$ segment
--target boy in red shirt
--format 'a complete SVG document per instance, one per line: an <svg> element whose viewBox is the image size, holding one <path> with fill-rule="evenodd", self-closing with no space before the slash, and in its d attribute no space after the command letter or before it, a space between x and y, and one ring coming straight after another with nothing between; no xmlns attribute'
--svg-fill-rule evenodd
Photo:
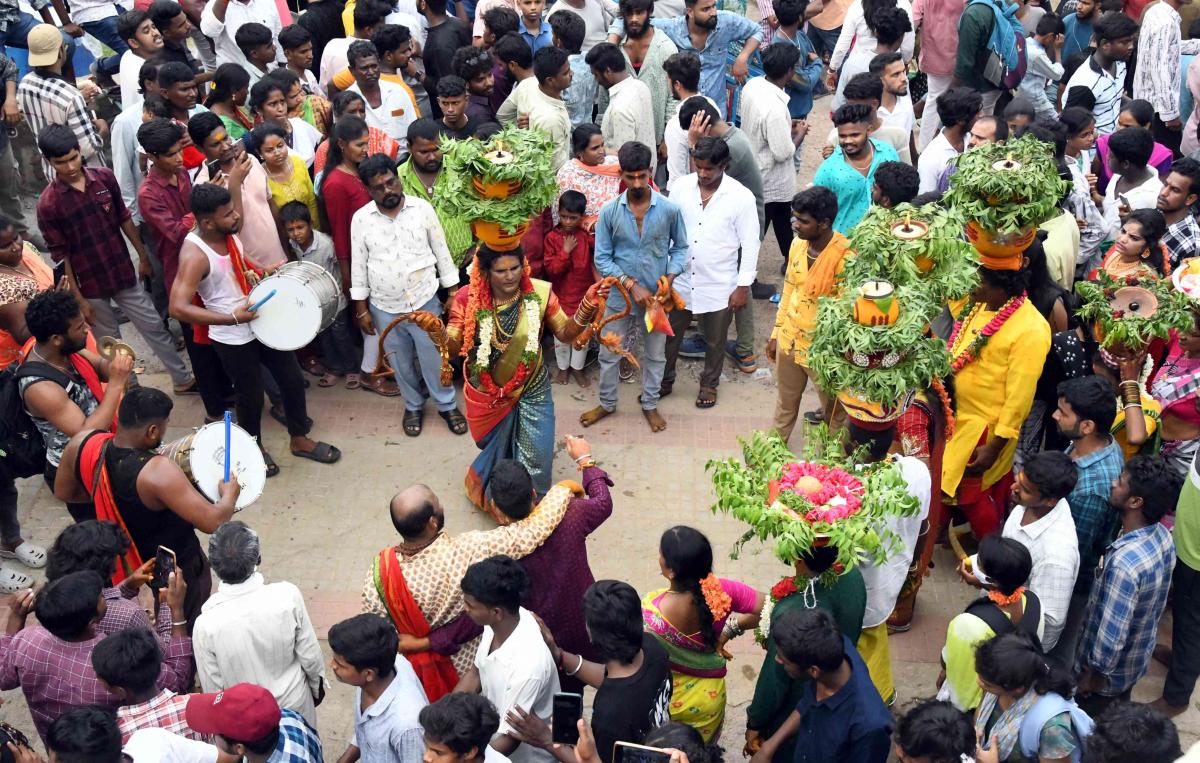
<svg viewBox="0 0 1200 763"><path fill-rule="evenodd" d="M578 191L568 190L561 195L558 202L559 224L546 234L543 245L543 265L553 290L566 314L573 315L588 289L596 281L593 263L594 238L581 225L586 206L586 197ZM569 344L564 344L555 339L555 352L558 370L554 381L559 384L568 384L572 375L581 387L589 387L589 382L584 371L587 349L576 350Z"/></svg>

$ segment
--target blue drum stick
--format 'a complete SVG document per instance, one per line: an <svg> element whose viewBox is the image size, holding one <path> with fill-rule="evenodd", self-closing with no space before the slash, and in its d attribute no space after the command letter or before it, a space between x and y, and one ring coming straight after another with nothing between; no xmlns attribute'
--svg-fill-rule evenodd
<svg viewBox="0 0 1200 763"><path fill-rule="evenodd" d="M256 303L248 309L252 312L256 312L267 302L276 295L277 291L274 288Z"/></svg>
<svg viewBox="0 0 1200 763"><path fill-rule="evenodd" d="M225 451L224 456L224 482L228 483L230 479L231 450L231 428L232 424L230 411L226 410L224 416Z"/></svg>

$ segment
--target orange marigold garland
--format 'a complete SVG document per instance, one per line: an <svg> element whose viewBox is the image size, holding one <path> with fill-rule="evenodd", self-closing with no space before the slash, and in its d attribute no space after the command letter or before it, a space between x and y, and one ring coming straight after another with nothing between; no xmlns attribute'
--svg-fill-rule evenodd
<svg viewBox="0 0 1200 763"><path fill-rule="evenodd" d="M718 622L726 617L732 609L732 599L722 588L719 580L713 572L700 581L701 590L706 603L712 615L714 622Z"/></svg>
<svg viewBox="0 0 1200 763"><path fill-rule="evenodd" d="M942 405L944 419L945 421L943 436L945 440L949 440L954 434L956 421L953 409L948 393L940 379L934 378L931 382L931 387L937 395Z"/></svg>

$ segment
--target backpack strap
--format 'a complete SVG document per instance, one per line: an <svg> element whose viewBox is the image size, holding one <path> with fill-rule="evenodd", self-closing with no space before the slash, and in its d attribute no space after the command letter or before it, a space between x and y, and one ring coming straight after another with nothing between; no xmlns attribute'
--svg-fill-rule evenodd
<svg viewBox="0 0 1200 763"><path fill-rule="evenodd" d="M74 382L69 376L51 364L39 361L25 361L18 366L14 375L14 379L29 378L33 377L44 378L56 382L65 389Z"/></svg>
<svg viewBox="0 0 1200 763"><path fill-rule="evenodd" d="M1023 755L1036 759L1040 745L1041 732L1046 723L1056 716L1065 712L1069 714L1071 724L1080 744L1072 751L1071 760L1076 763L1080 760L1084 740L1091 735L1094 724L1089 715L1079 707L1073 700L1069 700L1056 693L1051 692L1044 695L1036 701L1021 721L1019 731L1019 746Z"/></svg>
<svg viewBox="0 0 1200 763"><path fill-rule="evenodd" d="M986 597L981 597L971 602L965 609L965 613L974 615L986 623L996 636L1003 635L1016 631L1017 627L1007 615L994 603ZM1022 622L1026 619L1023 615Z"/></svg>

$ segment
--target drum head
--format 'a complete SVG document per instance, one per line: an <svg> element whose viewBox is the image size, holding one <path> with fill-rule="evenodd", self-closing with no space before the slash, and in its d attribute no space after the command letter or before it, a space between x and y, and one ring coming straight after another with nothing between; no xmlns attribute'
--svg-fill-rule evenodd
<svg viewBox="0 0 1200 763"><path fill-rule="evenodd" d="M194 483L201 492L214 502L219 499L218 484L223 479L224 465L224 422L214 422L197 430L192 440L188 455ZM231 478L236 478L241 488L236 507L239 511L250 505L262 495L266 480L265 462L257 443L245 430L234 424L231 430Z"/></svg>
<svg viewBox="0 0 1200 763"><path fill-rule="evenodd" d="M253 305L274 289L277 294L261 307L249 325L256 338L269 347L283 351L296 350L309 344L322 329L323 307L316 293L300 279L276 274L262 280L249 294L249 304Z"/></svg>

